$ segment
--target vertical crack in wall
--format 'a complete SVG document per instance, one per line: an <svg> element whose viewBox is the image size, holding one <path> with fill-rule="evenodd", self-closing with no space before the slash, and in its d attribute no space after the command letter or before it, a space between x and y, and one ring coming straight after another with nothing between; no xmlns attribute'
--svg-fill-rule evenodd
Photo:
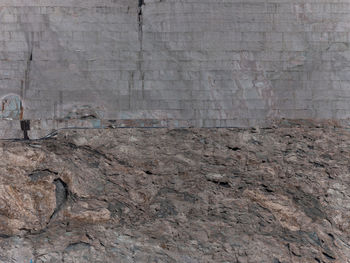
<svg viewBox="0 0 350 263"><path fill-rule="evenodd" d="M144 4L144 0L138 0L138 6L139 10L138 11L138 15L139 23L142 22L142 7L145 3Z"/></svg>
<svg viewBox="0 0 350 263"><path fill-rule="evenodd" d="M22 99L24 99L26 94L26 91L29 89L30 85L30 78L31 66L33 58L33 47L31 47L28 57L26 65L25 74L24 85L24 89Z"/></svg>
<svg viewBox="0 0 350 263"><path fill-rule="evenodd" d="M22 89L22 99L23 101L26 96L26 92L29 88L30 84L30 76L31 66L33 58L33 46L32 44L30 50L29 55L27 61L25 72L24 82L24 86ZM30 120L23 120L23 106L21 103L21 107L20 120L21 129L23 132L23 139L25 140L29 140L28 132L30 129Z"/></svg>
<svg viewBox="0 0 350 263"><path fill-rule="evenodd" d="M21 16L18 16L18 20L20 28L24 35L28 50L28 54L26 62L24 74L24 78L21 82L21 96L22 102L21 106L20 121L21 130L23 131L23 139L28 140L30 139L28 135L28 131L30 130L30 120L23 120L24 105L22 104L25 102L27 90L30 88L30 77L32 65L33 58L34 38L34 31L32 25L25 21L21 21Z"/></svg>
<svg viewBox="0 0 350 263"><path fill-rule="evenodd" d="M34 31L31 24L21 20L21 16L19 16L18 19L19 25L24 35L28 50L28 56L26 61L26 65L24 75L24 79L22 83L22 87L21 96L23 101L24 101L26 96L26 92L29 88L30 84L30 75L33 58L34 38Z"/></svg>
<svg viewBox="0 0 350 263"><path fill-rule="evenodd" d="M142 68L143 58L143 11L142 9L144 5L145 5L144 0L138 0L138 34L140 47L138 59L138 69L140 73L141 83L142 95L142 99L144 99L144 73Z"/></svg>

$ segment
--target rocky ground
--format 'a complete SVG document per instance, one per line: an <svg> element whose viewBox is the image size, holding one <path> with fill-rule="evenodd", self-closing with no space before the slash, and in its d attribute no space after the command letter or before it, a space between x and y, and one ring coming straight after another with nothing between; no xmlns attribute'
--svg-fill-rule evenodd
<svg viewBox="0 0 350 263"><path fill-rule="evenodd" d="M299 262L350 262L350 131L330 124L320 125L283 122L276 126L265 129L133 129L61 131L56 138L39 141L8 141L0 143L0 262L38 263L43 262L226 262L263 262L276 263Z"/></svg>

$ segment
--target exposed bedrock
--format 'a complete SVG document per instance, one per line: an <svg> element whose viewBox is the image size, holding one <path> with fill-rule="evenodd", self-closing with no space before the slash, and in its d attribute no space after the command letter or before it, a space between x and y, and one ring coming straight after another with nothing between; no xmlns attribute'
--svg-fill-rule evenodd
<svg viewBox="0 0 350 263"><path fill-rule="evenodd" d="M325 125L292 123L286 121L267 129L136 129L68 131L59 133L57 137L41 141L1 142L0 170L0 262L123 262L266 262L270 263L305 262L350 262L350 182L349 171L350 149L350 131L330 124Z"/></svg>

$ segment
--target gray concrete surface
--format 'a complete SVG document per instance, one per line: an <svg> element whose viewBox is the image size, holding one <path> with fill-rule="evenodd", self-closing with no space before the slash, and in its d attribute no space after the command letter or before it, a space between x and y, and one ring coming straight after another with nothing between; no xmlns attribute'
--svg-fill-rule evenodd
<svg viewBox="0 0 350 263"><path fill-rule="evenodd" d="M350 0L226 0L222 1L212 0L90 0L0 0L0 95L3 104L0 125L0 138L16 136L21 133L18 119L29 119L32 123L30 133L32 137L37 137L52 129L75 126L80 127L130 126L145 127L220 127L264 125L271 120L281 118L301 119L305 118L347 120L350 116L350 44L349 40L350 24ZM22 108L15 113L12 106L22 104Z"/></svg>

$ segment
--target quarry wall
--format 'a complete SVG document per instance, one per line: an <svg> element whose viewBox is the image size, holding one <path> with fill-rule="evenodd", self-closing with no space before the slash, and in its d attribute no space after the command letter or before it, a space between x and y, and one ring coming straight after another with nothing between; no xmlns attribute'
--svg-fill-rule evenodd
<svg viewBox="0 0 350 263"><path fill-rule="evenodd" d="M0 138L23 136L19 120L30 120L30 137L39 137L52 129L68 127L85 127L89 128L114 127L241 127L265 124L274 119L285 118L298 119L302 118L346 120L350 115L350 50L349 46L350 18L350 0L342 0L180 0L0 0L0 93L2 108L0 115Z"/></svg>

